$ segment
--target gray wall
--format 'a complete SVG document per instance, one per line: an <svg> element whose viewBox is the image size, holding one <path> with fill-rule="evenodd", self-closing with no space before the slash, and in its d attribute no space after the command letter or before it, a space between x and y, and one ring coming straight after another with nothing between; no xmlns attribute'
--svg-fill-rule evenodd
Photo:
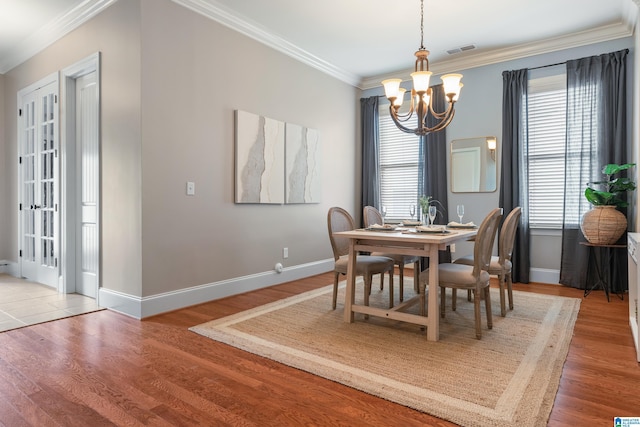
<svg viewBox="0 0 640 427"><path fill-rule="evenodd" d="M12 107L6 109L6 151L9 158L16 158L16 95L19 90L98 51L102 53L101 131L102 173L102 282L105 287L133 295L141 295L141 216L140 83L141 79L140 62L140 7L138 0L117 3L32 58L6 74L5 102ZM8 222L2 225L12 231L4 247L10 261L18 262L18 248L17 233L18 225L17 210L11 208ZM8 183L8 200L17 200L17 173L15 161L7 167L5 175Z"/></svg>
<svg viewBox="0 0 640 427"><path fill-rule="evenodd" d="M104 12L5 75L4 103L7 107L4 152L9 159L16 158L16 126L15 101L18 90L97 51L101 52L102 236L102 287L133 296L143 297L272 270L277 261L286 267L332 258L325 222L328 207L339 204L355 214L356 199L357 101L360 91L168 0L131 0L116 2ZM314 205L234 205L234 108L319 129L323 152L322 202ZM8 216L0 225L9 238L0 242L0 259L18 262L17 221L16 209L1 209ZM6 200L17 201L16 166L11 164L1 172L7 189ZM185 181L196 182L196 196L185 196ZM282 259L282 247L289 247L289 259Z"/></svg>
<svg viewBox="0 0 640 427"><path fill-rule="evenodd" d="M498 139L498 165L500 165L502 137L501 133L502 87L502 71L537 67L562 62L567 60L610 52L630 47L629 68L629 88L633 88L634 60L633 37L628 38L571 49L460 71L464 76L462 80L464 84L452 124L446 129L448 148L452 140L482 136L495 135ZM559 270L561 249L559 232L555 231L542 232L534 230L531 240L531 269L542 270ZM450 219L455 219L455 206L460 203L465 204L465 221L473 220L478 224L491 209L498 206L499 196L499 186L495 193L448 193ZM472 253L472 244L459 244L453 257L466 255ZM364 91L363 96L383 95L382 87ZM630 121L629 134L631 139L632 125ZM630 98L628 107L632 108L632 103ZM451 170L448 159L447 170Z"/></svg>
<svg viewBox="0 0 640 427"><path fill-rule="evenodd" d="M179 286L192 286L272 270L277 261L286 267L332 258L326 227L326 214L329 206L340 205L354 213L355 188L356 89L240 34L171 2L143 1L142 50L142 204L143 286L145 295L172 290ZM284 205L256 205L234 204L234 108L313 128L319 130L323 156L322 202L318 204ZM195 181L196 196L185 196L185 181ZM284 247L289 248L289 258L284 260L281 253Z"/></svg>

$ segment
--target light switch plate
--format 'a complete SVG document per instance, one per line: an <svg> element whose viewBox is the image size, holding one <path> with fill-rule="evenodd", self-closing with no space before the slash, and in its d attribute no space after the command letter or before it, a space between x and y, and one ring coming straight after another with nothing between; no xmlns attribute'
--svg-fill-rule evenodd
<svg viewBox="0 0 640 427"><path fill-rule="evenodd" d="M187 182L186 189L186 194L189 195L195 195L195 183L193 182Z"/></svg>

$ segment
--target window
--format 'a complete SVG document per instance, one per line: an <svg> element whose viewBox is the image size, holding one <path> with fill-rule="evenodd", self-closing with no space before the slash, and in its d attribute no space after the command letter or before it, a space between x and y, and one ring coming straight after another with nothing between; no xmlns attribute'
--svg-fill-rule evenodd
<svg viewBox="0 0 640 427"><path fill-rule="evenodd" d="M530 79L528 91L528 150L525 154L528 170L529 219L531 228L546 229L562 229L564 212L566 208L566 221L576 225L580 223L580 212L588 211L589 205L585 198L580 198L581 207L565 205L564 194L565 170L582 156L593 157L596 153L582 153L582 146L576 147L567 145L567 109L566 73L552 76ZM584 188L570 188L565 191L581 193Z"/></svg>
<svg viewBox="0 0 640 427"><path fill-rule="evenodd" d="M562 228L562 223L564 200L564 186L558 184L564 182L565 149L566 143L566 78L564 73L559 75L529 80L528 115L528 151L525 155L528 166L529 196L529 219L531 228Z"/></svg>
<svg viewBox="0 0 640 427"><path fill-rule="evenodd" d="M380 163L380 190L381 206L387 207L387 214L384 221L397 222L410 218L410 206L417 205L418 193L419 151L419 136L403 132L397 128L389 114L387 105L380 107L379 125L380 147L379 159ZM416 206L416 216L419 208Z"/></svg>

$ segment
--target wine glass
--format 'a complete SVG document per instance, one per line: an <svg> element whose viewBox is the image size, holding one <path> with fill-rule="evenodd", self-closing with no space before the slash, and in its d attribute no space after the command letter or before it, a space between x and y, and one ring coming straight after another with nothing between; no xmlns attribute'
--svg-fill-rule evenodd
<svg viewBox="0 0 640 427"><path fill-rule="evenodd" d="M410 212L411 220L413 223L413 219L416 213L416 205L412 205L414 204L410 205Z"/></svg>
<svg viewBox="0 0 640 427"><path fill-rule="evenodd" d="M385 218L387 214L387 210L386 206L382 206L381 214L382 216L383 226L385 223Z"/></svg>
<svg viewBox="0 0 640 427"><path fill-rule="evenodd" d="M437 213L436 206L429 206L428 214L430 222L430 226L433 226L434 221Z"/></svg>
<svg viewBox="0 0 640 427"><path fill-rule="evenodd" d="M464 215L464 206L463 204L459 204L458 206L457 204L457 215L459 216L460 224L462 224L462 219Z"/></svg>

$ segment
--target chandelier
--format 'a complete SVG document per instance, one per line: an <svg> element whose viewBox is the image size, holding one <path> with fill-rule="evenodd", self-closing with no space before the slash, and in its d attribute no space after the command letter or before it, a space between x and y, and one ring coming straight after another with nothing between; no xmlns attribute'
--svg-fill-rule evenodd
<svg viewBox="0 0 640 427"><path fill-rule="evenodd" d="M428 51L424 46L424 0L421 0L421 42L419 50L415 54L416 58L414 71L411 75L413 82L413 87L411 91L411 104L407 113L399 113L406 89L399 87L403 79L389 79L382 81L386 96L390 103L389 111L393 121L400 130L422 136L442 130L451 123L455 112L454 105L458 98L463 85L460 81L462 74L448 74L441 77L444 91L448 104L446 110L442 112L434 111L432 103L432 89L428 86L432 74L429 70ZM403 124L413 117L415 112L417 120L417 127L413 129ZM433 126L428 127L428 118L432 117Z"/></svg>

